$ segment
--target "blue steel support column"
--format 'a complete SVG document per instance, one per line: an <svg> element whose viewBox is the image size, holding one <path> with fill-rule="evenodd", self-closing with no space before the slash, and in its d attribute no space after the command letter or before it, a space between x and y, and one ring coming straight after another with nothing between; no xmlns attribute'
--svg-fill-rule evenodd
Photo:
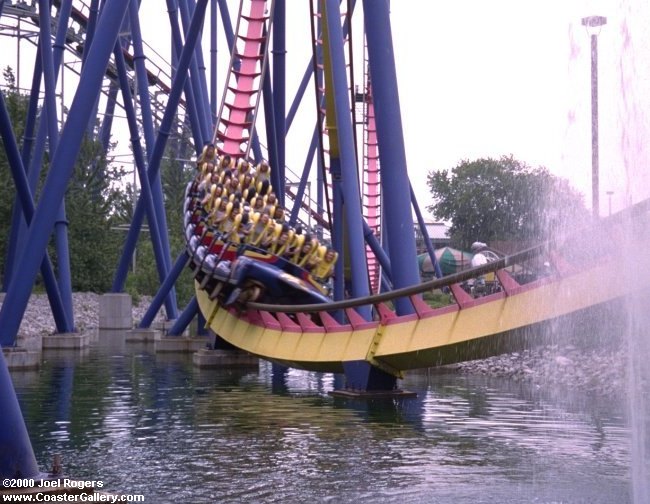
<svg viewBox="0 0 650 504"><path fill-rule="evenodd" d="M6 107L3 95L0 92L0 135L3 140L5 150L17 191L17 200L21 202L21 206L27 226L31 223L34 211L34 203L13 132L11 122ZM49 257L46 253L41 264L41 271L56 327L58 332L67 332L71 326L67 319L66 313L61 300L52 265ZM0 344L6 346L14 345L15 334L10 339L0 340Z"/></svg>
<svg viewBox="0 0 650 504"><path fill-rule="evenodd" d="M211 0L210 21L210 100L211 122L211 131L213 131L216 126L216 120L218 104L217 87L217 37L218 33L217 14L217 0Z"/></svg>
<svg viewBox="0 0 650 504"><path fill-rule="evenodd" d="M318 144L318 135L319 133L318 128L316 125L312 138L303 169L299 185L293 207L291 211L289 222L291 226L295 225L297 221L306 186L308 181L312 164Z"/></svg>
<svg viewBox="0 0 650 504"><path fill-rule="evenodd" d="M89 121L86 127L87 129L87 134L89 138L93 138L95 134L95 125L99 107L99 93L95 100L94 109L90 116ZM104 0L99 4L99 9L96 13L96 19L99 19L106 4L105 0ZM125 17L119 33L124 33L128 32L128 18ZM82 61L82 68L87 62L87 54L84 50ZM94 35L89 29L91 41ZM90 20L87 25L92 28Z"/></svg>
<svg viewBox="0 0 650 504"><path fill-rule="evenodd" d="M277 168L281 181L285 182L285 145L286 133L285 129L286 89L286 0L275 0L274 4L273 35L273 102L277 156ZM283 195L280 202L284 207L284 190L282 186L276 191Z"/></svg>
<svg viewBox="0 0 650 504"><path fill-rule="evenodd" d="M343 34L340 23L339 4L337 0L327 0L326 16L329 33L328 39L332 69L332 93L335 106L337 133L339 148L341 179L341 187L345 217L347 246L349 250L351 275L351 292L353 298L369 296L368 274L363 236L363 231L360 194L357 173L357 165L353 137L345 60L343 42ZM371 311L367 306L359 310L369 321ZM343 215L338 214L336 218L341 219Z"/></svg>
<svg viewBox="0 0 650 504"><path fill-rule="evenodd" d="M207 5L207 0L199 0L184 47L181 54L169 97L159 129L158 134L149 162L148 174L150 182L156 178L159 174L160 163L170 131L171 123L174 118L186 79L190 61ZM122 256L113 285L113 292L123 291L123 284L128 266L128 260L133 252L142 223L144 215L144 200L139 199L136 206ZM126 256L127 261L123 260Z"/></svg>
<svg viewBox="0 0 650 504"><path fill-rule="evenodd" d="M312 56L304 73L302 79L288 113L287 114L285 126L285 133L289 131L296 113L304 95L306 89L313 73L313 56Z"/></svg>
<svg viewBox="0 0 650 504"><path fill-rule="evenodd" d="M337 135L340 153L340 179L337 184L335 177L334 162L336 158L332 158L332 178L334 186L340 185L344 214L335 214L336 220L345 219L346 232L345 237L347 254L350 262L349 266L351 283L350 288L353 297L362 297L370 294L363 228L363 221L357 173L357 166L354 142L354 135L350 107L343 41L343 31L340 24L338 0L327 0L326 5L327 35L332 71L331 81L336 117ZM365 360L343 362L347 384L347 388L364 392L394 390L397 378L373 366ZM367 320L371 319L370 306L356 309Z"/></svg>
<svg viewBox="0 0 650 504"><path fill-rule="evenodd" d="M177 336L182 335L183 332L191 322L194 317L200 312L198 302L195 295L190 301L181 314L176 320L170 329L169 328L168 334L172 336Z"/></svg>
<svg viewBox="0 0 650 504"><path fill-rule="evenodd" d="M7 478L33 478L39 474L38 466L15 392L3 352L0 350L0 409L1 413L0 418L0 476L3 480Z"/></svg>
<svg viewBox="0 0 650 504"><path fill-rule="evenodd" d="M99 140L102 146L104 153L107 153L109 147L111 132L116 104L116 99L119 88L119 86L111 82L108 93L106 106L99 134Z"/></svg>
<svg viewBox="0 0 650 504"><path fill-rule="evenodd" d="M200 37L194 50L194 56L190 63L190 68L189 77L186 86L190 85L194 97L194 101L196 109L196 114L201 130L201 135L202 143L196 146L197 153L201 151L204 142L211 137L211 132L209 126L209 112L204 109L208 104L207 97L204 97L204 89L200 81L198 57L200 46ZM186 37L189 24L189 9L186 0L178 0L180 9L181 21L184 31Z"/></svg>
<svg viewBox="0 0 650 504"><path fill-rule="evenodd" d="M188 113L197 153L201 150L204 143L208 138L211 138L211 132L208 131L205 122L198 112L198 103L197 98L201 96L196 94L190 74L190 78L187 78L184 84L184 91L186 103L186 109ZM168 11L172 36L172 40L177 53L181 52L183 46L181 32L178 22L178 16L176 7L174 1L168 1Z"/></svg>
<svg viewBox="0 0 650 504"><path fill-rule="evenodd" d="M56 78L57 74L52 56L50 27L51 25L49 0L39 0L40 41L45 89L45 104L49 143L50 156L54 155L58 145L58 125L55 96ZM55 222L55 239L57 255L59 290L62 302L67 315L67 319L71 326L69 331L74 331L74 321L68 236L67 231L68 223L65 212L65 199L64 197L57 212L57 218ZM67 18L61 18L59 24L59 31L67 29Z"/></svg>
<svg viewBox="0 0 650 504"><path fill-rule="evenodd" d="M171 260L167 235L167 229L162 192L162 188L159 178L153 188L146 173L146 162L142 159L136 160L136 167L138 171L142 190L141 197L145 198L147 209L147 217L150 227L155 230L151 235L152 245L156 259L159 276L161 281L165 278L171 266ZM147 75L138 12L138 0L132 0L129 4L129 15L138 93L147 157L152 153L155 140L155 134L151 109ZM175 291L171 290L166 299L166 312L169 317L175 317L177 312ZM136 138L139 146L133 152L141 156L141 145L138 138L137 125L134 117L133 124L129 121L132 139ZM126 70L123 63L123 56L120 52L120 58L125 74L120 78L123 94L128 91L128 96L131 96L129 85L126 79ZM128 267L133 251L123 257L125 263ZM124 98L132 109L132 100ZM127 271L123 269L125 279ZM156 189L158 193L156 198Z"/></svg>
<svg viewBox="0 0 650 504"><path fill-rule="evenodd" d="M321 215L325 215L324 206L324 190L326 182L325 177L324 171L323 160L321 156L317 156L316 193L316 200L317 212ZM317 238L321 239L322 235Z"/></svg>
<svg viewBox="0 0 650 504"><path fill-rule="evenodd" d="M152 300L138 327L143 328L149 328L161 306L166 294L174 285L178 277L186 265L189 257L186 250L180 253L172 269L159 288L158 291Z"/></svg>
<svg viewBox="0 0 650 504"><path fill-rule="evenodd" d="M206 70L201 42L201 38L200 37L195 50L195 57L197 72L197 82L199 83L201 100L197 100L197 102L202 104L201 110L203 117L204 115L208 134L205 138L206 140L211 138L212 126L211 114L209 104L210 103L206 76ZM187 20L182 22L186 30L189 25L189 21L195 10L195 0L187 0L188 13ZM199 148L203 146L197 146L197 152L200 152ZM181 13L183 13L185 9L181 8Z"/></svg>
<svg viewBox="0 0 650 504"><path fill-rule="evenodd" d="M442 272L439 264L436 259L435 252L430 240L427 229L414 192L412 186L409 181L411 200L422 235L424 240L425 246L429 255L432 264L434 268L435 275L438 279L442 277Z"/></svg>
<svg viewBox="0 0 650 504"><path fill-rule="evenodd" d="M141 197L145 202L148 222L159 278L162 283L168 274L163 255L163 249L159 222L156 216L156 210L142 149L140 142L136 116L126 70L121 44L117 42L114 51L114 55L119 81L121 87L124 106L131 138L132 149L136 166L141 184ZM175 297L171 297L171 306L176 310ZM170 294L168 289L165 294Z"/></svg>
<svg viewBox="0 0 650 504"><path fill-rule="evenodd" d="M24 166L29 166L33 143L35 139L34 132L38 110L39 99L42 76L42 69L40 53L40 44L37 48L36 59L34 63L34 70L28 110L23 138L23 143L21 155Z"/></svg>
<svg viewBox="0 0 650 504"><path fill-rule="evenodd" d="M333 213L335 217L333 221L333 229L331 233L333 247L340 252L339 257L335 264L335 269L333 287L333 297L336 302L345 298L345 262L347 258L344 252L344 231L343 226L344 222L343 215L343 203L340 185L337 181L332 184ZM338 171L338 159L332 159L332 171Z"/></svg>
<svg viewBox="0 0 650 504"><path fill-rule="evenodd" d="M128 0L106 0L106 7L98 24L95 42L91 46L87 64L81 74L78 90L71 105L67 121L62 133L60 141L61 146L54 154L51 164L51 168L43 188L42 195L29 230L24 254L19 262L18 269L21 273L21 281L11 283L0 311L0 337L12 338L16 335L30 295L39 264L42 260L56 217L56 211L62 202L74 165L95 100L100 89L108 59L118 33Z"/></svg>
<svg viewBox="0 0 650 504"><path fill-rule="evenodd" d="M219 8L221 12L221 16L222 22L224 28L224 32L229 50L230 53L232 53L234 42L234 32L232 24L229 13L229 9L227 4L227 0L218 0Z"/></svg>
<svg viewBox="0 0 650 504"><path fill-rule="evenodd" d="M373 79L373 96L381 169L381 185L386 228L388 233L388 248L391 259L393 284L396 289L418 284L420 280L416 260L416 249L411 215L410 194L396 189L404 186L408 178L397 82L388 5L387 1L374 1L364 0L364 15L370 71ZM398 315L413 313L413 307L407 298L399 298L395 303Z"/></svg>
<svg viewBox="0 0 650 504"><path fill-rule="evenodd" d="M34 139L34 130L36 122L42 72L40 53L40 44L37 50L28 109L23 137L22 160L22 165L25 167L29 166L32 146ZM5 265L5 273L2 288L2 292L6 291L10 282L15 269L16 256L25 231L24 230L23 212L20 201L17 197L12 210L12 219L11 230Z"/></svg>
<svg viewBox="0 0 650 504"><path fill-rule="evenodd" d="M89 7L89 13L87 22L86 27L86 34L83 47L82 60L82 66L85 65L88 56L88 52L91 46L94 37L98 19L99 15L99 0L91 0Z"/></svg>
<svg viewBox="0 0 650 504"><path fill-rule="evenodd" d="M372 230L365 220L363 221L364 230L364 236L365 240L378 260L381 266L383 271L392 282L392 278L390 261L388 257L375 236Z"/></svg>
<svg viewBox="0 0 650 504"><path fill-rule="evenodd" d="M48 19L47 31L38 45L37 54L38 59L35 65L26 125L24 134L23 163L18 160L14 160L14 167L20 165L20 173L14 173L14 179L24 175L25 162L29 160L38 105L38 94L40 86L44 51L41 46L47 40L47 50L49 64L48 68L49 84L46 79L46 88L53 89L52 78L52 62L49 50L50 37L49 26L49 5L47 5L44 13ZM67 279L67 288L65 280L63 287L67 294L62 301L49 257L43 264L43 275L58 331L65 332L73 330L72 314L72 307L69 268L63 267L62 279ZM12 276L16 269L16 257L24 242L25 228L25 222L21 215L28 210L22 208L22 200L18 197L15 204L7 265L8 273L4 288L8 289ZM55 47L62 47L55 54L54 77L55 81L61 58L63 41L71 8L70 1L62 6L59 16L59 25L56 38ZM36 151L40 153L38 160L42 158L46 136L47 112L44 111L39 129L40 142L37 141ZM61 238L56 243L66 250L60 253L61 265L70 264L67 258L67 236L63 236L66 240L62 243ZM33 215L33 202L29 189L24 196L31 206L29 216ZM52 141L51 152L56 148L56 136ZM49 128L56 132L56 122ZM62 308L66 312L64 317L59 312ZM11 140L15 145L15 139L12 132ZM53 91L48 91L49 95L53 97Z"/></svg>
<svg viewBox="0 0 650 504"><path fill-rule="evenodd" d="M281 175L281 171L279 167L276 126L271 76L269 65L267 65L263 77L263 99L267 140L268 158L271 168L271 183L279 201L280 205L284 207L284 184L285 180Z"/></svg>
<svg viewBox="0 0 650 504"><path fill-rule="evenodd" d="M143 126L145 136L147 156L149 160L153 151L155 138L148 86L148 81L142 48L142 38L140 32L139 17L135 5L139 0L132 0L133 7L129 5L130 10L129 15L131 26L136 25L135 32L132 27L132 37L134 41L134 55L135 53L135 37L133 33L137 33L140 59L136 68ZM163 231L160 236L160 242L163 248L162 254L167 272L171 267L171 256L170 245L167 233L167 224L162 185L159 173L150 182L154 204L156 209L156 215L159 225L159 229ZM177 311L175 293L171 292L166 301L166 308L168 316L172 318L176 316Z"/></svg>

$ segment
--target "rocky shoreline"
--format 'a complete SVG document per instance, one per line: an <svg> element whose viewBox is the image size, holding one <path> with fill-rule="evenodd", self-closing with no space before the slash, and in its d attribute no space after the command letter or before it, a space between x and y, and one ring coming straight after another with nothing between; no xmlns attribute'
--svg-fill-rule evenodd
<svg viewBox="0 0 650 504"><path fill-rule="evenodd" d="M452 366L457 372L502 377L506 377L515 381L536 383L559 388L563 387L580 390L597 395L610 397L621 396L624 392L626 385L626 377L625 373L627 357L624 349L603 349L586 351L571 345L562 346L554 345L546 345L536 348L458 364Z"/></svg>
<svg viewBox="0 0 650 504"><path fill-rule="evenodd" d="M447 366L446 370L462 373L504 377L514 380L570 387L601 395L612 396L621 394L625 389L626 379L625 372L627 359L625 350L619 345L587 350L570 344L562 345L552 344L484 359ZM50 310L46 294L37 294L31 296L19 333L19 347L21 341L28 341L35 337L55 333L55 326ZM80 332L91 330L98 326L98 309L100 295L93 293L74 293L73 298L76 330ZM138 301L133 303L133 319L135 325L144 315L152 299L147 296L142 296ZM156 320L164 321L164 309L157 314Z"/></svg>
<svg viewBox="0 0 650 504"><path fill-rule="evenodd" d="M56 330L55 324L46 294L32 294L19 329L18 338L18 347L22 341L30 341L37 337L54 334ZM75 320L75 328L78 333L88 331L98 327L100 294L92 293L73 293L73 308ZM149 306L152 298L148 296L141 296L137 303L133 301L133 318L134 324L141 320ZM160 310L155 320L164 320L164 310ZM0 298L0 307L4 299Z"/></svg>

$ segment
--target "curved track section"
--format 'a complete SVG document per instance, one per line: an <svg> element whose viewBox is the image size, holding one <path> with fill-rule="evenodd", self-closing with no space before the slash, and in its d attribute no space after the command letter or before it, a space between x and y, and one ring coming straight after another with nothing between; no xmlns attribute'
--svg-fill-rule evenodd
<svg viewBox="0 0 650 504"><path fill-rule="evenodd" d="M650 286L650 271L646 259L634 269L622 271L621 265L628 264L633 251L643 250L650 245L648 203L638 207L632 221L619 216L602 226L581 233L559 246L537 248L461 274L388 294L359 300L328 305L327 310L308 314L319 306L293 307L292 314L266 311L274 307L266 305L242 312L222 308L197 289L198 302L212 329L228 342L257 356L289 366L316 371L341 372L345 361L364 360L385 371L398 376L405 370L441 365L494 355L519 348L534 341L546 324L556 319L571 318L582 322L584 316L610 302ZM389 299L448 284L457 302L444 308L431 309L415 295L409 296L418 313L399 317L382 302ZM502 291L474 300L455 282L494 270L501 284ZM513 278L531 269L543 259L553 260L549 274L522 285ZM376 320L366 323L351 306L371 303L375 306ZM330 313L337 308L344 309L349 323L339 324ZM596 251L579 248L580 243L602 243L602 250Z"/></svg>
<svg viewBox="0 0 650 504"><path fill-rule="evenodd" d="M208 275L196 284L197 301L209 327L222 338L237 347L260 357L292 367L325 372L343 372L345 362L364 361L394 376L400 376L402 371L475 359L519 348L531 342L546 324L557 319L580 317L638 289L650 286L650 268L641 267L632 280L620 270L635 250L645 250L650 244L650 203L644 202L589 229L550 244L546 244L456 275L366 298L317 305L287 306L249 303L244 309L220 306L216 293L220 281ZM236 54L250 57L249 65L240 67L237 81L228 85L235 99L228 109L242 112L241 117L221 118L215 137L224 141L218 151L236 156L245 156L254 121L251 96L259 91L259 77L262 72L256 65L265 60L265 33L262 0L250 0L251 13L239 15L256 27L254 32L240 37L244 48ZM475 299L462 288L460 283L489 273L495 277L493 294ZM421 300L420 293L441 288L451 293L449 305L434 310ZM391 306L406 298L413 304L414 314L398 316ZM358 313L372 307L372 320L367 320ZM187 247L195 261L193 247ZM594 250L593 243L601 245Z"/></svg>

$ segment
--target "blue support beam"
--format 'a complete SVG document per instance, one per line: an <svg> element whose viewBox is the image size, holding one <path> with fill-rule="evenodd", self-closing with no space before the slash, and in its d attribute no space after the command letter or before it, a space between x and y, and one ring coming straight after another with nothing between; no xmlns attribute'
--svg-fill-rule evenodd
<svg viewBox="0 0 650 504"><path fill-rule="evenodd" d="M218 46L217 42L218 32L218 4L217 0L211 0L210 19L210 100L211 122L211 131L213 131L216 126L217 115L218 111L217 78L217 62Z"/></svg>
<svg viewBox="0 0 650 504"><path fill-rule="evenodd" d="M201 152L202 146L211 136L207 94L207 90L201 81L199 65L200 43L199 37L194 50L194 57L191 59L189 77L186 86L189 86L194 97L194 103L196 108L195 113L197 119L200 126L201 136L201 143L196 146L197 153ZM189 28L190 16L188 4L187 0L178 0L179 10L185 37Z"/></svg>
<svg viewBox="0 0 650 504"><path fill-rule="evenodd" d="M304 196L304 192L308 182L310 175L311 168L318 144L318 126L316 126L312 138L303 169L295 200L291 212L289 222L290 226L295 226Z"/></svg>
<svg viewBox="0 0 650 504"><path fill-rule="evenodd" d="M32 220L34 212L34 204L32 196L13 132L11 121L4 101L4 97L0 92L0 131L10 168L17 192L17 200L21 202L21 207L24 213L25 220L28 226ZM45 254L41 263L41 271L56 327L58 332L68 332L72 324L68 321L66 312L61 299L52 264L48 255ZM8 335L4 338L0 338L0 345L11 346L15 343L15 335ZM10 271L12 279L15 273Z"/></svg>
<svg viewBox="0 0 650 504"><path fill-rule="evenodd" d="M206 68L203 56L203 50L201 44L201 37L199 37L195 51L195 57L197 73L196 79L198 83L199 89L194 93L200 93L201 99L196 101L201 104L199 111L205 119L207 135L203 138L206 142L211 136L213 128L209 103L210 104L206 74ZM195 10L195 0L185 0L187 3L187 16L184 15L185 9L183 1L181 4L181 10L183 25L186 30L189 26L189 21ZM197 147L197 154L202 148L202 144Z"/></svg>
<svg viewBox="0 0 650 504"><path fill-rule="evenodd" d="M38 44L33 74L32 84L23 138L22 157L22 165L26 167L30 166L30 160L33 143L35 139L34 134L38 109L42 72L40 53L40 44ZM5 293L11 280L12 275L15 271L15 264L18 251L24 238L25 228L23 217L23 212L19 198L16 198L12 211L12 219L11 230L5 265L5 272L2 289Z"/></svg>
<svg viewBox="0 0 650 504"><path fill-rule="evenodd" d="M58 143L58 120L56 108L56 81L58 74L53 60L50 28L51 24L49 0L39 0L40 44L44 79L46 119L47 123L50 156L56 151ZM68 235L67 231L68 223L65 211L65 204L63 199L57 211L57 217L55 223L55 239L58 270L59 290L68 321L71 325L70 330L74 332L74 321ZM67 17L59 20L59 32L57 40L61 39L61 34L67 30ZM60 44L60 52L64 48Z"/></svg>
<svg viewBox="0 0 650 504"><path fill-rule="evenodd" d="M275 0L273 11L273 81L272 85L273 91L273 116L275 128L276 166L281 181L285 182L285 166L286 152L285 148L286 126L285 114L286 104L286 0ZM276 191L283 196L280 202L284 207L284 188L281 184Z"/></svg>
<svg viewBox="0 0 650 504"><path fill-rule="evenodd" d="M178 336L182 335L185 329L186 329L193 319L200 312L198 302L195 295L190 301L181 314L169 330L168 334L172 336Z"/></svg>
<svg viewBox="0 0 650 504"><path fill-rule="evenodd" d="M99 134L99 140L102 146L103 151L106 155L110 146L111 131L115 114L116 102L116 98L120 87L116 83L111 83L107 95L107 101Z"/></svg>
<svg viewBox="0 0 650 504"><path fill-rule="evenodd" d="M81 73L78 90L72 102L66 124L61 135L59 148L54 152L50 171L43 187L42 196L36 209L28 234L24 252L17 266L21 276L19 281L12 281L0 311L0 340L15 338L32 289L39 265L42 261L56 218L56 212L62 201L70 178L73 172L75 160L80 148L87 125L103 80L105 70L129 0L106 0L105 9L98 23L95 41L90 48L87 64Z"/></svg>
<svg viewBox="0 0 650 504"><path fill-rule="evenodd" d="M441 278L443 275L439 264L436 258L434 249L432 244L421 212L414 192L412 186L409 182L411 200L416 216L420 230L424 240L425 246L429 255L432 264L434 268L434 273L437 278Z"/></svg>
<svg viewBox="0 0 650 504"><path fill-rule="evenodd" d="M34 129L36 122L41 83L43 75L43 53L42 44L47 44L47 50L49 54L51 37L50 37L49 23L42 33L37 48L37 52L32 81L32 87L26 121L22 153L23 165L29 167L28 171L29 183L32 194L36 192L46 143L49 121L47 115L47 106L42 113L33 154L32 150ZM53 55L47 60L54 63L48 66L47 73L51 75L53 71L55 86L63 55L64 44L67 31L67 26L71 10L71 0L62 3L58 16L58 25L54 45ZM12 222L12 227L9 244L6 269L11 272L16 270L16 258L24 244L26 231L19 200L17 199L13 209ZM64 294L66 308L71 318L71 297ZM67 241L63 236L57 243L67 250L63 253L62 260L68 255L67 245L61 245L61 240ZM44 9L39 9L39 17L41 10L49 20L49 5ZM4 290L6 290L11 280L11 274L5 278ZM59 215L59 220L65 222L64 216ZM65 273L66 267L62 277L69 277L69 273ZM52 85L50 76L50 83L46 82L46 87ZM63 286L61 290L72 290ZM50 147L50 152L54 153L54 148Z"/></svg>
<svg viewBox="0 0 650 504"><path fill-rule="evenodd" d="M148 87L148 76L146 71L138 13L135 7L139 5L139 0L132 0L129 13L132 40L134 45L134 55L139 54L136 63L136 75L138 82L138 94L141 107L141 113L143 128L145 135L147 158L150 163L155 143L155 134ZM162 185L160 174L156 174L150 182L152 190L152 196L156 210L156 218L158 222L159 229L163 231L160 235L160 241L162 248L162 256L165 262L166 272L171 268L171 253L169 240L166 230L168 229L167 224ZM167 312L170 317L175 317L177 312L175 294L172 290L165 304Z"/></svg>
<svg viewBox="0 0 650 504"><path fill-rule="evenodd" d="M161 282L167 277L168 272L163 255L163 250L161 234L167 230L161 230L157 216L150 183L147 173L145 161L140 141L136 115L134 107L121 45L118 41L115 46L114 57L123 99L124 108L130 133L130 138L135 165L139 176L141 188L141 197L145 203L148 222L158 274ZM175 308L175 296L171 300L171 306Z"/></svg>
<svg viewBox="0 0 650 504"><path fill-rule="evenodd" d="M332 187L333 213L335 217L331 234L333 247L340 252L338 259L335 264L335 268L333 286L333 299L337 301L345 299L345 263L348 259L348 255L345 254L344 229L343 227L344 221L342 217L344 212L342 193L339 183L335 182ZM339 160L335 158L331 160L333 170L337 172ZM339 322L344 322L340 319Z"/></svg>
<svg viewBox="0 0 650 504"><path fill-rule="evenodd" d="M171 90L152 153L149 160L148 174L150 182L159 175L159 170L166 143L170 135L170 130L185 83L190 62L194 52L194 47L198 38L206 9L208 0L199 0L191 23L187 38L180 57ZM128 267L128 260L133 252L144 216L144 201L140 198L137 203L121 261L113 285L113 292L123 291L124 281ZM172 318L169 312L168 316Z"/></svg>
<svg viewBox="0 0 650 504"><path fill-rule="evenodd" d="M204 143L211 135L207 130L206 126L198 111L198 106L197 99L201 95L196 95L192 83L191 76L184 82L184 89L186 109L188 113L190 123L196 151L200 152ZM182 40L183 39L178 21L178 13L174 1L168 1L168 11L172 36L172 41L176 52L180 53L183 47Z"/></svg>
<svg viewBox="0 0 650 504"><path fill-rule="evenodd" d="M85 65L88 55L89 50L92 44L99 16L99 8L100 4L99 0L90 0L88 19L86 25L86 33L84 43L82 47L82 66Z"/></svg>
<svg viewBox="0 0 650 504"><path fill-rule="evenodd" d="M408 177L394 55L388 1L364 1L364 16L370 71L373 82L373 96L381 169L381 185L389 254L391 259L393 288L400 288L418 284L420 280L417 264L415 260L403 261L403 257L412 258L416 257L415 239L412 225L403 225L412 222L410 192L394 190L404 185ZM407 298L398 298L395 303L398 315L413 313L413 306Z"/></svg>
<svg viewBox="0 0 650 504"><path fill-rule="evenodd" d="M0 418L0 476L3 480L9 478L33 478L39 475L38 466L12 382L3 352L0 350L0 409L1 413ZM0 488L5 487L4 483Z"/></svg>
<svg viewBox="0 0 650 504"><path fill-rule="evenodd" d="M173 286L187 264L189 257L186 250L180 253L172 269L164 280L150 304L138 327L143 328L149 328L159 310L166 295Z"/></svg>
<svg viewBox="0 0 650 504"><path fill-rule="evenodd" d="M305 92L313 73L313 56L312 56L304 73L293 101L287 114L285 126L285 133L289 131Z"/></svg>
<svg viewBox="0 0 650 504"><path fill-rule="evenodd" d="M268 159L271 169L271 183L280 205L284 207L284 178L280 175L285 171L279 169L279 164L275 116L271 76L269 66L267 64L263 77L263 100L267 141Z"/></svg>
<svg viewBox="0 0 650 504"><path fill-rule="evenodd" d="M365 220L363 221L364 230L364 237L366 242L376 257L380 264L385 275L390 279L392 278L390 261L384 250L374 234L372 230Z"/></svg>
<svg viewBox="0 0 650 504"><path fill-rule="evenodd" d="M364 297L369 295L368 274L363 236L363 227L356 155L354 147L354 134L351 118L346 64L343 43L343 34L340 22L339 4L337 0L327 0L326 15L327 20L329 49L332 71L331 81L333 88L330 92L333 96L336 118L337 135L339 148L341 188L346 226L346 244L349 251L351 278L350 286L352 297ZM363 307L358 310L366 319L370 321L370 307ZM333 182L337 174L332 170ZM339 214L335 218L342 219L343 215Z"/></svg>
<svg viewBox="0 0 650 504"><path fill-rule="evenodd" d="M335 109L339 157L332 157L331 162L332 179L335 193L335 233L340 220L345 222L345 258L350 263L345 267L350 273L348 288L353 298L368 296L370 292L364 237L360 193L354 137L343 42L343 31L340 24L340 13L338 0L327 0L325 12L326 24L328 32L325 38L328 44L332 75L327 83L333 87L329 91L333 97ZM376 368L365 361L347 361L343 363L348 389L366 392L393 390L396 385L396 377ZM371 319L371 307L363 306L355 310L367 320ZM337 276L341 274L340 268L335 267ZM335 278L335 293L337 287Z"/></svg>

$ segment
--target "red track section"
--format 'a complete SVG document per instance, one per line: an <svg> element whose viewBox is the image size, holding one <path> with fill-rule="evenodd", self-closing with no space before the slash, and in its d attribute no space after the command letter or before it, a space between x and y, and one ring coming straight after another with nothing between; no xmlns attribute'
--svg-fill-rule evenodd
<svg viewBox="0 0 650 504"><path fill-rule="evenodd" d="M381 209L380 184L379 156L377 135L371 85L368 77L365 101L364 163L363 184L364 204L363 202L364 217L375 236L380 237ZM374 294L379 291L380 267L376 256L366 244L366 252L371 290Z"/></svg>
<svg viewBox="0 0 650 504"><path fill-rule="evenodd" d="M267 2L263 0L250 0L241 4L233 53L223 101L220 108L218 123L213 140L219 153L229 155L234 158L247 157L250 147L250 141L259 101L266 62L266 35L270 29L270 14L267 10ZM248 4L244 13L244 4Z"/></svg>

